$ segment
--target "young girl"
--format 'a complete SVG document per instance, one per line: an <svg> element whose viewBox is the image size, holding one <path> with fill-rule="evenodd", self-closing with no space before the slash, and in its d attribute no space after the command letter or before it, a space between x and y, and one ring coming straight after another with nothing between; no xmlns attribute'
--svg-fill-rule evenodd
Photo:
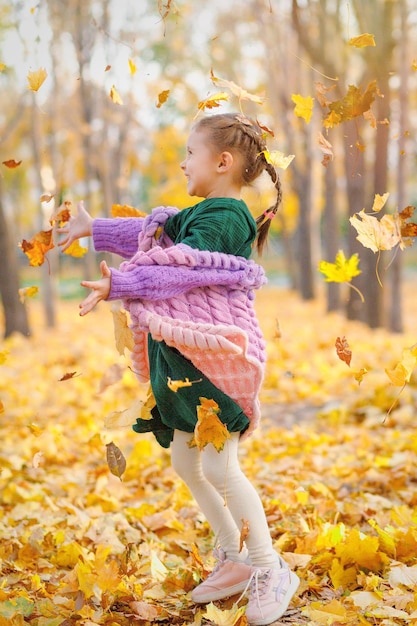
<svg viewBox="0 0 417 626"><path fill-rule="evenodd" d="M206 199L183 211L170 207L158 207L146 218L92 219L79 202L77 214L61 232L68 234L61 243L63 251L79 237L92 235L96 250L117 253L126 259L117 271L101 261L101 280L81 282L92 291L80 305L80 315L88 314L101 300L121 299L130 314L135 342L131 360L140 381L150 380L156 403L150 420L138 419L133 429L139 432L152 431L162 446L171 447L173 468L186 483L209 523L219 546L215 552L217 563L212 572L190 595L195 603L205 603L250 590L246 614L249 625L269 625L284 614L299 584L299 579L275 551L259 495L240 468L238 457L238 443L253 431L259 420L258 393L262 382L265 358L264 343L253 308L253 291L266 282L261 267L249 259L254 241L261 252L272 219L281 201L281 186L275 168L264 159L265 141L259 124L239 114L221 114L204 117L193 126L188 140L186 158L180 165L187 179L189 195ZM215 401L220 409L219 416L231 435L220 452L210 443L202 451L189 445L197 420L197 408L204 398ZM241 187L251 184L265 169L270 176L277 191L276 203L255 221L241 197ZM167 384L170 379L188 381L193 383L174 392ZM249 531L241 548L242 524Z"/></svg>

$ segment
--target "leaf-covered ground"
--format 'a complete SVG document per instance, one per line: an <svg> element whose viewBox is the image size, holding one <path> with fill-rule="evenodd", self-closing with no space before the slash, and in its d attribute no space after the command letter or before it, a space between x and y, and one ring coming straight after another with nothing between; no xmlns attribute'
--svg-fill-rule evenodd
<svg viewBox="0 0 417 626"><path fill-rule="evenodd" d="M45 331L39 302L29 301L33 338L16 336L2 343L0 350L0 469L0 565L0 625L58 626L152 624L209 624L205 607L196 607L188 594L209 566L213 537L185 487L170 469L169 454L157 446L150 435L138 436L128 427L110 428L115 415L145 398L146 388L138 385L127 366L130 362L116 351L110 306L103 304L85 319L77 317L77 303L60 303L58 328ZM417 393L415 374L403 390L391 384L385 371L401 361L403 351L417 342L411 332L417 311L412 296L407 304L406 333L397 335L348 322L338 315L325 315L323 302L305 303L286 291L266 287L257 297L259 315L268 342L269 362L262 398L264 413L262 429L242 446L242 464L262 495L275 544L303 581L286 616L276 624L359 625L417 624L417 442L415 431ZM128 460L122 482L110 472L106 462L106 443L115 442ZM234 599L216 605L219 610L215 623L242 626L247 622L232 609ZM336 355L335 338L345 337L353 354L350 367ZM366 369L361 382L354 375Z"/></svg>

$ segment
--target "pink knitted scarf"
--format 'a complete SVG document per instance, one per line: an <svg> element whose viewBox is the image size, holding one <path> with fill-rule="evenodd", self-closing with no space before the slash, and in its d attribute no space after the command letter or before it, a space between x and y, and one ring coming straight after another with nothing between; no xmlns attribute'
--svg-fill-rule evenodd
<svg viewBox="0 0 417 626"><path fill-rule="evenodd" d="M216 252L197 250L183 244L174 245L164 232L157 240L157 230L179 209L159 207L144 220L143 228L139 236L138 251L131 260L121 263L120 272L126 272L139 266L160 267L162 281L158 286L158 298L125 300L124 305L130 314L135 346L132 354L133 368L139 380L143 382L149 381L149 364L147 346L148 332L156 340L175 348L188 359L215 385L237 403L250 420L250 426L245 435L249 435L257 427L260 417L258 394L263 380L265 359L265 345L254 309L254 291L267 281L262 268L251 260ZM177 272L180 292L185 269L187 278L183 291L177 295L164 297L163 273L169 268L169 272Z"/></svg>

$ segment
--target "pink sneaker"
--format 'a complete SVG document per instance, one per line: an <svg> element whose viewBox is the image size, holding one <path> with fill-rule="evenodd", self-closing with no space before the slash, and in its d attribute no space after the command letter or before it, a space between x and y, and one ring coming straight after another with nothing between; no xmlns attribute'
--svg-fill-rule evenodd
<svg viewBox="0 0 417 626"><path fill-rule="evenodd" d="M213 570L206 579L191 592L191 599L196 603L206 603L222 599L227 597L244 591L248 586L252 573L252 567L244 562L237 562L227 559L223 550L218 550L214 552L218 560Z"/></svg>
<svg viewBox="0 0 417 626"><path fill-rule="evenodd" d="M299 577L282 561L282 567L277 569L273 568L260 568L252 567L252 573L250 583L250 595L246 610L246 614L247 620L250 626L263 626L273 623L285 613L292 598L299 585Z"/></svg>

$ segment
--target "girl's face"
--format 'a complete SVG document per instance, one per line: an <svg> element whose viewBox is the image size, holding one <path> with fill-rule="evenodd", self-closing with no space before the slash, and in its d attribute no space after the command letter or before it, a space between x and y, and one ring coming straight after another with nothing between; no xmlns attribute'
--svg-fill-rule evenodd
<svg viewBox="0 0 417 626"><path fill-rule="evenodd" d="M203 130L193 129L189 136L186 149L187 153L185 160L180 165L187 179L187 187L189 195L205 198L212 197L216 192L216 185L218 181L218 171L221 158L209 141L208 135L207 131Z"/></svg>

